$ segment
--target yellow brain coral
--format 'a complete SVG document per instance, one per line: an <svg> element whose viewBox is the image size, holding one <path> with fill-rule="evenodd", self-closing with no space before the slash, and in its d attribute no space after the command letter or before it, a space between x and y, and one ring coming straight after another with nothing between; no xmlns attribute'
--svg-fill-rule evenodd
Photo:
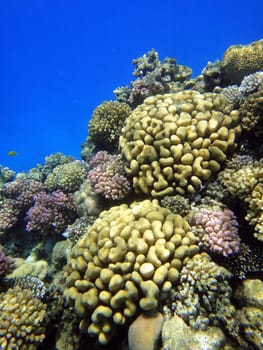
<svg viewBox="0 0 263 350"><path fill-rule="evenodd" d="M124 204L113 207L107 211L103 211L88 231L77 243L73 249L66 268L67 280L67 289L65 293L67 299L74 303L76 313L81 318L80 329L88 332L91 336L95 336L102 345L108 343L113 335L117 325L122 325L135 316L140 309L146 311L155 310L159 302L169 295L173 286L177 282L182 265L197 252L196 238L190 230L189 224L180 215L172 214L170 210L159 206L157 200L146 200L141 202L135 202L130 205Z"/></svg>
<svg viewBox="0 0 263 350"><path fill-rule="evenodd" d="M6 292L0 294L0 348L4 350L14 349L19 350L35 350L45 337L45 328L44 319L46 312L46 306L38 299L33 297L32 292L28 289L23 290L19 287L14 287L16 288L10 289Z"/></svg>
<svg viewBox="0 0 263 350"><path fill-rule="evenodd" d="M240 83L245 76L263 69L263 40L260 40L247 45L233 45L228 48L225 53L222 61L222 65L224 78L232 83Z"/></svg>
<svg viewBox="0 0 263 350"><path fill-rule="evenodd" d="M174 94L157 95L145 99L143 104L137 107L127 119L120 138L120 145L123 156L128 160L127 174L133 178L133 185L136 193L144 193L157 198L176 193L182 194L195 192L196 188L200 187L204 181L209 179L213 173L218 172L226 159L227 152L235 147L237 136L241 133L241 128L238 124L239 120L239 114L237 110L233 110L223 95L212 93L201 94L196 91L184 91Z"/></svg>

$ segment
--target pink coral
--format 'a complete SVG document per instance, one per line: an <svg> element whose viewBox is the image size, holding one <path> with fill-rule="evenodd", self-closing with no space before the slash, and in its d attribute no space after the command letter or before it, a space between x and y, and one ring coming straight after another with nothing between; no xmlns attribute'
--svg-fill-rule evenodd
<svg viewBox="0 0 263 350"><path fill-rule="evenodd" d="M49 193L41 192L34 196L35 204L28 210L27 215L27 222L26 229L29 231L35 230L40 232L45 235L52 233L61 233L64 231L68 224L72 224L76 217L76 213L74 205L73 194L66 194L60 190Z"/></svg>
<svg viewBox="0 0 263 350"><path fill-rule="evenodd" d="M6 256L4 252L1 249L0 251L0 279L10 272L15 268L15 261L12 257L8 256Z"/></svg>
<svg viewBox="0 0 263 350"><path fill-rule="evenodd" d="M228 256L239 251L240 245L240 239L238 233L238 224L234 214L231 210L217 211L210 210L205 208L201 208L196 217L196 223L202 225L206 233L203 238L209 247L210 251L224 256Z"/></svg>
<svg viewBox="0 0 263 350"><path fill-rule="evenodd" d="M89 171L88 176L91 182L94 187L95 192L102 195L107 199L116 200L120 200L126 197L131 189L130 183L126 177L118 172L117 167L118 156L109 154L105 151L100 151L90 160L90 165L93 169Z"/></svg>

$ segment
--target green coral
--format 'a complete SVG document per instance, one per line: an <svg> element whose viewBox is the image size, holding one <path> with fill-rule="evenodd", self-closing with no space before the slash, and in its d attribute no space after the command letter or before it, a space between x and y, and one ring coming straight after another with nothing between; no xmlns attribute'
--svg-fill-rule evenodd
<svg viewBox="0 0 263 350"><path fill-rule="evenodd" d="M116 101L107 101L98 106L94 111L91 119L89 123L89 135L90 139L99 149L111 151L116 149L118 145L118 140L123 126L125 121L129 115L131 111L130 107L125 103L120 102Z"/></svg>
<svg viewBox="0 0 263 350"><path fill-rule="evenodd" d="M74 306L76 312L81 319L80 329L87 332L98 339L99 343L104 344L109 342L117 327L126 323L135 317L138 311L154 311L160 303L168 298L174 285L178 280L180 270L183 264L199 250L196 244L196 238L190 230L189 223L179 215L174 214L168 209L160 207L157 200L146 200L141 202L135 202L130 205L123 204L102 212L99 217L73 248L66 267L67 277L66 281L67 287L65 294L67 298Z"/></svg>
<svg viewBox="0 0 263 350"><path fill-rule="evenodd" d="M52 172L48 175L44 183L45 187L48 191L53 191L59 189L63 190L67 192L73 192L79 189L80 186L87 176L87 170L84 164L80 161L75 161L73 162L61 164L55 167Z"/></svg>

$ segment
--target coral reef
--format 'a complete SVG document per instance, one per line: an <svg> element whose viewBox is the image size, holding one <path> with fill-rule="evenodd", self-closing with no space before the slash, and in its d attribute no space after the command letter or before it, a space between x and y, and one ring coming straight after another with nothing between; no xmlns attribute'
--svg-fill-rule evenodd
<svg viewBox="0 0 263 350"><path fill-rule="evenodd" d="M89 132L81 147L81 160L59 153L48 155L44 162L26 172L17 173L0 165L0 349L7 349L110 350L190 350L258 350L263 348L263 282L263 144L263 39L248 45L235 45L226 50L222 61L209 62L198 77L190 79L191 69L177 63L174 58L161 59L154 49L133 61L135 78L129 85L114 91L118 101L107 101L95 108L89 124Z"/></svg>
<svg viewBox="0 0 263 350"><path fill-rule="evenodd" d="M237 312L236 318L239 325L240 332L240 342L243 346L243 348L250 349L261 349L263 344L262 333L263 335L263 297L262 299L263 291L263 282L257 279L253 280L248 279L242 282L237 289L235 293L234 297L241 307ZM243 338L241 338L242 334Z"/></svg>
<svg viewBox="0 0 263 350"><path fill-rule="evenodd" d="M6 256L4 252L1 249L0 252L0 282L2 278L9 273L14 269L16 264L14 259L12 257L8 256Z"/></svg>
<svg viewBox="0 0 263 350"><path fill-rule="evenodd" d="M7 167L0 165L0 186L1 192L4 184L13 180L14 180L15 172Z"/></svg>
<svg viewBox="0 0 263 350"><path fill-rule="evenodd" d="M244 77L252 73L254 73L263 69L263 40L258 40L258 41L251 43L247 45L233 45L228 48L224 54L222 61L222 66L224 79L233 84L241 82Z"/></svg>
<svg viewBox="0 0 263 350"><path fill-rule="evenodd" d="M33 206L28 210L26 219L27 221L26 229L29 231L39 231L41 234L46 236L53 233L58 234L63 232L67 226L69 224L73 223L74 219L76 219L76 210L75 210L73 194L71 193L65 193L60 190L58 190L50 193L40 192L34 197L35 202Z"/></svg>
<svg viewBox="0 0 263 350"><path fill-rule="evenodd" d="M86 179L82 184L79 189L79 190L74 193L74 201L77 212L80 217L86 215L93 216L97 216L101 210L102 210L103 206L102 200L100 195L96 193L89 179Z"/></svg>
<svg viewBox="0 0 263 350"><path fill-rule="evenodd" d="M170 210L175 214L179 214L183 216L184 216L189 212L190 208L190 206L189 199L184 197L185 196L178 195L174 195L176 196L166 196L160 200L160 202L161 206L162 206L169 209Z"/></svg>
<svg viewBox="0 0 263 350"><path fill-rule="evenodd" d="M39 278L28 275L23 275L25 276L22 276L11 278L10 277L5 279L4 282L4 289L16 288L18 287L22 289L22 290L27 289L31 290L32 296L33 298L37 298L41 300L43 300L47 292L44 282L39 279Z"/></svg>
<svg viewBox="0 0 263 350"><path fill-rule="evenodd" d="M123 126L125 122L131 111L130 107L125 103L120 102L116 101L107 101L98 106L94 111L89 124L89 138L96 146L100 150L104 150L111 151L116 150L118 144L118 140Z"/></svg>
<svg viewBox="0 0 263 350"><path fill-rule="evenodd" d="M80 186L87 176L87 171L86 167L83 162L77 160L73 162L68 163L64 163L55 167L51 173L47 177L44 183L45 188L49 191L54 191L59 189L65 192L74 192L78 190Z"/></svg>
<svg viewBox="0 0 263 350"><path fill-rule="evenodd" d="M238 278L241 280L257 274L263 271L263 258L262 254L261 247L257 245L257 246L254 245L250 247L246 244L242 242L240 246L239 252L233 256L230 256L221 263L231 272L233 276Z"/></svg>
<svg viewBox="0 0 263 350"><path fill-rule="evenodd" d="M190 230L189 224L180 215L172 214L170 210L159 206L157 200L147 200L140 202L134 202L130 207L126 204L113 207L109 211L104 211L73 248L66 267L67 277L67 289L65 293L68 300L74 304L75 311L81 319L80 329L99 339L99 343L104 344L108 343L113 335L117 326L123 325L135 317L138 311L154 311L160 302L164 301L170 294L174 284L178 281L180 269L185 261L198 252L198 248L195 237Z"/></svg>
<svg viewBox="0 0 263 350"><path fill-rule="evenodd" d="M135 109L125 123L120 140L120 146L123 155L129 163L126 169L127 173L132 179L134 188L136 193L142 193L156 197L162 197L166 195L192 193L197 189L214 174L220 170L227 157L227 153L235 148L237 138L241 131L238 111L233 110L223 95L211 93L201 94L195 91L185 91L175 94L159 95L147 98L144 103Z"/></svg>
<svg viewBox="0 0 263 350"><path fill-rule="evenodd" d="M238 252L240 247L240 238L238 234L238 223L234 214L231 210L217 211L204 208L201 208L196 215L196 224L200 224L204 229L205 233L202 239L208 247L209 251L217 254L221 254L224 256L228 256Z"/></svg>
<svg viewBox="0 0 263 350"><path fill-rule="evenodd" d="M254 228L254 236L261 241L263 241L263 222L262 201L263 191L262 187L263 179L263 161L262 157L259 161L251 161L244 165L240 164L239 170L230 166L225 168L219 175L218 180L224 185L227 190L232 196L236 197L240 200L246 205L247 209L247 214L245 218Z"/></svg>
<svg viewBox="0 0 263 350"><path fill-rule="evenodd" d="M135 67L133 74L134 76L138 77L135 81L131 82L130 87L117 88L114 92L118 100L119 101L126 102L134 108L143 102L145 98L159 94L165 94L163 93L182 91L187 83L193 71L189 67L177 64L175 58L166 58L162 61L159 60L158 52L153 49L150 51L132 62Z"/></svg>
<svg viewBox="0 0 263 350"><path fill-rule="evenodd" d="M263 125L262 127L263 119L263 85L261 85L257 91L248 95L246 99L241 103L239 109L241 116L241 118L242 128L247 131L253 131L255 128L255 134L260 133L261 137L262 136L263 130ZM259 127L257 125L261 124Z"/></svg>
<svg viewBox="0 0 263 350"><path fill-rule="evenodd" d="M180 273L180 278L177 291L174 296L175 300L173 306L176 314L183 318L192 328L204 330L209 326L223 324L232 332L235 327L235 322L233 316L235 312L235 308L231 303L232 290L229 284L229 280L231 275L226 269L218 265L212 261L208 254L204 253L196 255L190 260L185 265Z"/></svg>
<svg viewBox="0 0 263 350"><path fill-rule="evenodd" d="M31 290L27 289L22 290L20 287L15 287L14 289L10 289L6 292L0 294L0 339L1 349L6 350L10 349L29 350L35 350L45 337L45 323L46 305L38 299L33 297Z"/></svg>
<svg viewBox="0 0 263 350"><path fill-rule="evenodd" d="M118 166L119 157L115 155L110 154L105 151L99 151L91 160L89 164L92 169L89 171L88 176L93 186L96 193L100 194L107 199L115 200L119 200L124 199L128 195L131 190L130 182L128 180L123 174L122 176L121 170Z"/></svg>
<svg viewBox="0 0 263 350"><path fill-rule="evenodd" d="M183 319L175 314L172 316L165 320L162 330L162 337L163 349L168 350L190 350L188 349L202 350L206 349L213 350L237 350L236 344L231 344L230 340L219 327L209 327L205 330L196 330L186 324Z"/></svg>

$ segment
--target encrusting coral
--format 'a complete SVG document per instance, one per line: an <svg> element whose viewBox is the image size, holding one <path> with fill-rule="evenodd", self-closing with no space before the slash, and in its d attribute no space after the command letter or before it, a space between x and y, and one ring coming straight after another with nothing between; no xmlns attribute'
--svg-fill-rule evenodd
<svg viewBox="0 0 263 350"><path fill-rule="evenodd" d="M153 96L146 99L143 104L137 107L127 119L120 138L120 147L123 155L128 162L126 170L128 176L132 178L134 188L136 193L142 193L156 197L162 197L166 195L192 193L213 175L220 170L227 157L228 152L234 149L236 145L236 140L242 130L239 124L239 114L237 110L232 110L231 106L223 95L212 93L201 94L195 91L185 91L175 94L169 94Z"/></svg>
<svg viewBox="0 0 263 350"><path fill-rule="evenodd" d="M45 323L46 305L40 300L34 297L30 289L26 289L22 290L19 286L11 289L6 292L0 294L0 345L3 350L15 349L24 350L33 350L37 349L38 345L41 344L45 337Z"/></svg>
<svg viewBox="0 0 263 350"><path fill-rule="evenodd" d="M99 343L104 344L109 342L118 325L123 325L136 316L137 312L144 311L155 311L159 303L167 299L179 277L179 272L186 261L199 251L195 237L191 231L188 222L179 215L174 214L168 209L160 207L157 200L146 200L141 202L135 202L130 205L123 204L102 212L99 217L73 248L66 267L66 280L67 288L65 292L67 299L73 303L76 312L81 319L80 329L87 332L98 339Z"/></svg>

